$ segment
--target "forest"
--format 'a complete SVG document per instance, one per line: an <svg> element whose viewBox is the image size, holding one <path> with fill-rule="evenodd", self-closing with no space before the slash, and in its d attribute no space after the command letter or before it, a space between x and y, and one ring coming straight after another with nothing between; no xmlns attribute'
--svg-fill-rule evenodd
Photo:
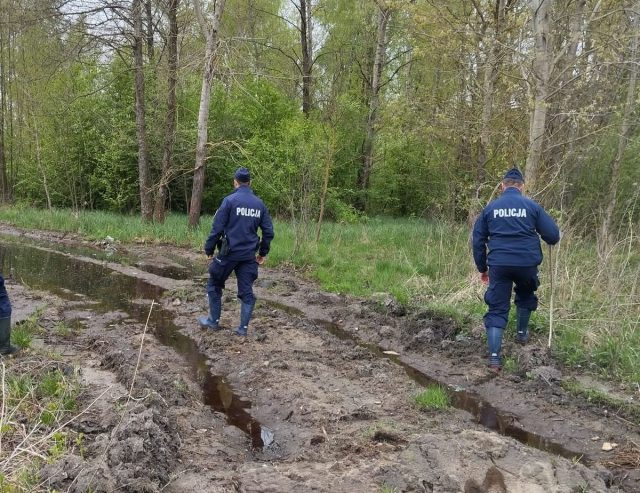
<svg viewBox="0 0 640 493"><path fill-rule="evenodd" d="M638 2L614 0L411 0L290 0L142 1L2 0L0 22L0 175L3 201L37 206L140 214L145 220L162 222L167 211L188 212L190 225L196 225L203 210L210 214L228 191L233 170L241 165L251 168L256 189L276 216L307 221L354 222L365 216L407 216L458 221L470 220L495 193L495 185L505 171L515 165L526 171L527 192L580 232L595 237L602 251L638 221L637 110L638 38L640 34Z"/></svg>

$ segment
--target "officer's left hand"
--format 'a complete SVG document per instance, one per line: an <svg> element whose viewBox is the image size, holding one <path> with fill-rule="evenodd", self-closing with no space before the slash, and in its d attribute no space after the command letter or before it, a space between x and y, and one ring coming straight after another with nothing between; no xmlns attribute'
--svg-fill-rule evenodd
<svg viewBox="0 0 640 493"><path fill-rule="evenodd" d="M258 265L263 265L266 259L267 258L259 255L256 255L256 261Z"/></svg>
<svg viewBox="0 0 640 493"><path fill-rule="evenodd" d="M207 265L210 265L214 259L216 257L214 256L208 256L207 259Z"/></svg>

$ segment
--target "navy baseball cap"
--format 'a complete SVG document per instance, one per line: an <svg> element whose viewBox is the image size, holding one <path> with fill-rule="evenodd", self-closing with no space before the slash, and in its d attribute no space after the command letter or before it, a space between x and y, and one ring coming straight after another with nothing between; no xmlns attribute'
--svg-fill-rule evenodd
<svg viewBox="0 0 640 493"><path fill-rule="evenodd" d="M237 169L234 175L234 178L240 183L246 183L250 182L250 173L248 169L244 167L242 167Z"/></svg>
<svg viewBox="0 0 640 493"><path fill-rule="evenodd" d="M506 173L503 178L503 180L509 179L516 180L524 182L524 178L520 170L519 169L515 167L506 172Z"/></svg>

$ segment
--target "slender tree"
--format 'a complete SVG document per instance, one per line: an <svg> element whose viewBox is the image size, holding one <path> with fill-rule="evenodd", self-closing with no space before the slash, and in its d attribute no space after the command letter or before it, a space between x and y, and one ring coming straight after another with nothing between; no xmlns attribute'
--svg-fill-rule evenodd
<svg viewBox="0 0 640 493"><path fill-rule="evenodd" d="M213 13L210 22L205 17L199 0L194 0L194 6L198 22L205 38L205 60L198 116L198 129L195 164L189 215L189 226L194 227L198 225L201 212L206 164L206 148L208 140L208 120L212 81L217 63L217 56L219 41L219 30L226 0L214 0Z"/></svg>
<svg viewBox="0 0 640 493"><path fill-rule="evenodd" d="M384 5L378 3L377 30L376 45L371 75L368 86L369 105L366 126L365 135L362 146L362 159L358 174L358 187L361 192L359 203L359 208L363 211L366 207L366 199L373 162L374 152L374 142L380 104L379 95L382 84L382 73L385 62L385 57L388 40L387 32L388 25L391 14L391 9Z"/></svg>
<svg viewBox="0 0 640 493"><path fill-rule="evenodd" d="M153 216L153 208L151 188L151 179L148 146L146 124L143 48L143 43L142 0L133 0L132 6L133 34L133 46L135 81L135 102L136 130L138 145L138 169L141 215L144 220L151 220Z"/></svg>
<svg viewBox="0 0 640 493"><path fill-rule="evenodd" d="M168 55L168 64L167 107L164 130L164 135L162 165L161 175L157 193L154 211L154 220L158 222L164 222L165 218L168 187L171 180L172 170L172 157L175 140L177 104L176 103L176 92L178 64L178 55L177 46L178 30L177 13L179 0L169 0L167 14L169 21L169 31L167 47Z"/></svg>
<svg viewBox="0 0 640 493"><path fill-rule="evenodd" d="M548 107L549 84L552 66L550 36L550 14L553 0L531 0L531 5L534 39L535 55L533 73L535 84L534 104L529 131L529 147L525 171L528 191L537 192L537 182L539 177L543 151Z"/></svg>
<svg viewBox="0 0 640 493"><path fill-rule="evenodd" d="M631 117L637 106L637 88L638 66L638 48L640 33L640 2L636 2L635 7L630 14L632 21L632 33L627 64L629 76L627 86L626 98L620 123L618 135L618 142L616 154L610 164L611 176L607 198L607 204L601 227L599 249L601 256L606 255L612 234L613 216L617 206L621 171L621 162L628 144L631 128Z"/></svg>
<svg viewBox="0 0 640 493"><path fill-rule="evenodd" d="M300 0L296 8L298 9L300 17L300 34L302 57L301 65L302 79L302 108L304 115L308 117L311 111L313 103L312 100L312 85L313 49L312 23L311 8L311 0Z"/></svg>

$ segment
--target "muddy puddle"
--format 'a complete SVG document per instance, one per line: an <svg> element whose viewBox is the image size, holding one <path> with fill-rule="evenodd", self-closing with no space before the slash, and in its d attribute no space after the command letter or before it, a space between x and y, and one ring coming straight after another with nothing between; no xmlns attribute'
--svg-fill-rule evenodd
<svg viewBox="0 0 640 493"><path fill-rule="evenodd" d="M0 237L0 243L6 248L29 248L34 251L45 252L57 252L63 256L70 258L84 258L106 262L114 262L124 265L134 266L143 271L160 276L178 280L190 279L201 272L191 263L182 258L166 253L164 261L155 260L136 255L130 252L125 252L117 247L115 243L104 241L95 243L93 247L87 246L70 245L63 243L48 242L43 247L43 242L26 237L3 233Z"/></svg>
<svg viewBox="0 0 640 493"><path fill-rule="evenodd" d="M212 374L209 370L206 357L199 351L195 342L181 333L173 321L173 315L156 303L152 305L145 300L158 300L163 296L164 289L133 277L47 249L37 248L30 245L13 242L0 242L0 270L10 277L31 288L50 292L64 299L81 302L78 307L100 312L122 310L144 324L149 316L149 325L159 342L176 350L188 364L195 380L200 383L203 393L203 402L214 410L225 414L229 424L238 428L250 437L253 448L267 450L274 440L273 432L256 421L247 410L251 408L251 402L239 397L223 377ZM86 300L86 307L81 304Z"/></svg>

